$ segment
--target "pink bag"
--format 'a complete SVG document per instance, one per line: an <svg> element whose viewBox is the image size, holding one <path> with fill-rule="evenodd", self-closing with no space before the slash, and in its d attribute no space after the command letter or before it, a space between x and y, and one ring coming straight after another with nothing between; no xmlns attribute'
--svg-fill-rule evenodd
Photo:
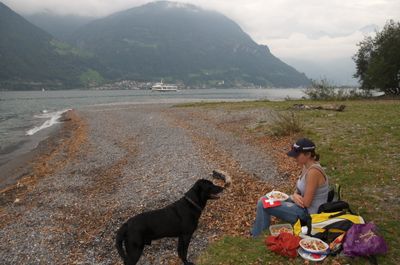
<svg viewBox="0 0 400 265"><path fill-rule="evenodd" d="M344 254L351 257L360 256L370 256L387 253L388 249L387 245L384 239L378 234L378 230L375 224L371 223L365 224L353 224L351 228L347 231L344 242L343 246Z"/></svg>

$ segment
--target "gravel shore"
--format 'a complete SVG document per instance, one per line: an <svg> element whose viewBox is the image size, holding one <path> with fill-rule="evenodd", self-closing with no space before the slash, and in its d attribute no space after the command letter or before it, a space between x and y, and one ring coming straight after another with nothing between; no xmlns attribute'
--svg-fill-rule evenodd
<svg viewBox="0 0 400 265"><path fill-rule="evenodd" d="M0 264L122 264L114 247L115 232L123 222L132 216L143 211L162 207L180 198L193 184L198 178L208 178L212 170L221 167L220 161L207 158L204 151L194 137L194 133L213 144L217 150L227 154L247 174L251 175L270 185L277 185L281 180L271 155L228 131L220 129L217 125L224 121L233 122L252 121L266 118L270 114L268 110L253 112L244 111L233 114L223 110L206 111L189 108L175 108L168 104L133 104L83 108L76 111L86 132L72 158L67 151L60 151L57 157L47 162L52 166L62 161L62 165L55 170L49 171L21 196L15 195L12 200L3 200L0 213L2 220L0 227ZM180 264L177 258L175 239L164 239L155 242L145 250L139 264ZM189 249L190 257L193 260L221 230L206 225L206 221L202 221L198 230L195 234Z"/></svg>

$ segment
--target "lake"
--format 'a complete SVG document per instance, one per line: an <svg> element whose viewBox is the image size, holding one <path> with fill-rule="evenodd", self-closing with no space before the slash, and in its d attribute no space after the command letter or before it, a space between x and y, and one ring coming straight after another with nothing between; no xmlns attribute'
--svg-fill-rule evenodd
<svg viewBox="0 0 400 265"><path fill-rule="evenodd" d="M86 108L94 105L125 104L162 103L178 103L198 101L234 101L268 99L271 100L282 100L288 97L295 99L304 96L303 89L295 88L293 89L204 89L182 90L175 92L156 92L148 90L75 90L53 91L0 91L0 165L4 164L15 156L31 150L36 147L39 142L47 137L49 133L58 123L58 118L68 109L77 109Z"/></svg>

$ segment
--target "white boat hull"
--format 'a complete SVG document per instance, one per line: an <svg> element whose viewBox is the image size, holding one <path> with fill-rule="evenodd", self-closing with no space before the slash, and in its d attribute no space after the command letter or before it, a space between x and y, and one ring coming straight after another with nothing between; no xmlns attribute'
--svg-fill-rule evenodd
<svg viewBox="0 0 400 265"><path fill-rule="evenodd" d="M178 91L178 87L176 85L164 84L162 80L160 81L162 82L156 83L156 84L152 86L152 91L165 92Z"/></svg>
<svg viewBox="0 0 400 265"><path fill-rule="evenodd" d="M179 90L177 89L161 89L155 88L157 89L152 89L152 91L165 92L176 92Z"/></svg>

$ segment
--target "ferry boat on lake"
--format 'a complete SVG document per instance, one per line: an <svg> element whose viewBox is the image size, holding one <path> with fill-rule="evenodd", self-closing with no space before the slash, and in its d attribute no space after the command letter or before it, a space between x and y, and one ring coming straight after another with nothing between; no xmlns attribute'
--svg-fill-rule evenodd
<svg viewBox="0 0 400 265"><path fill-rule="evenodd" d="M169 84L164 84L162 79L161 82L157 83L152 86L152 91L166 92L173 91L178 91L178 89L177 85Z"/></svg>

